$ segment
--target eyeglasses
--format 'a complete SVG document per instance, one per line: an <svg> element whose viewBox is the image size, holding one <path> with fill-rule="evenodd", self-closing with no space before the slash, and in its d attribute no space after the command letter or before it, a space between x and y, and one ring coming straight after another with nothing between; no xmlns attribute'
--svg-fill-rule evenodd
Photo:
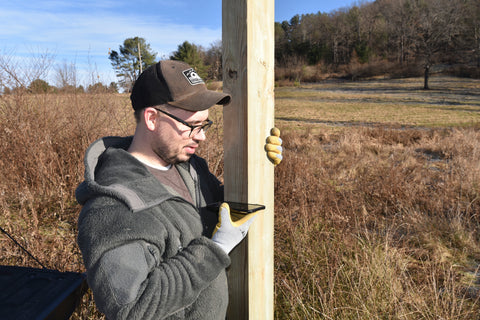
<svg viewBox="0 0 480 320"><path fill-rule="evenodd" d="M210 128L213 123L213 121L209 120L208 119L201 124L199 125L192 125L181 119L175 116L160 109L156 108L153 108L156 110L179 122L188 127L191 129L189 135L189 137L197 135L202 130L205 132Z"/></svg>

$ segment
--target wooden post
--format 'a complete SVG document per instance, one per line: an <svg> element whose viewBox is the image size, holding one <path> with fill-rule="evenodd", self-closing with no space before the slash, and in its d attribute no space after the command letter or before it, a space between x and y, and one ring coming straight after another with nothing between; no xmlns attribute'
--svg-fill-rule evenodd
<svg viewBox="0 0 480 320"><path fill-rule="evenodd" d="M232 263L229 269L229 307L227 319L249 319L272 320L274 312L273 269L274 177L273 166L266 157L264 149L265 140L274 124L274 0L223 0L222 7L223 80L224 90L232 95L232 103L223 109L224 119L224 176L226 200L265 204L266 209L258 215L250 229L247 238L231 253Z"/></svg>

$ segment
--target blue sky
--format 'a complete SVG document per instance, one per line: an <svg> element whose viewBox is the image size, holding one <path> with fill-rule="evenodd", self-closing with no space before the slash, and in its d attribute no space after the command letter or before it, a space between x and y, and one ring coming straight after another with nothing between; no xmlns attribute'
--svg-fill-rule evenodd
<svg viewBox="0 0 480 320"><path fill-rule="evenodd" d="M49 83L55 85L52 74L58 65L75 65L80 81L86 81L94 73L100 76L99 80L107 84L116 80L108 56L108 49L117 50L126 38L137 36L145 38L159 59L168 57L184 40L207 48L216 41L221 39L221 0L92 0L0 0L0 55L11 58L18 57L30 58L48 53L56 64L51 69ZM296 14L327 12L357 4L355 0L275 0L275 21L279 22L288 20Z"/></svg>

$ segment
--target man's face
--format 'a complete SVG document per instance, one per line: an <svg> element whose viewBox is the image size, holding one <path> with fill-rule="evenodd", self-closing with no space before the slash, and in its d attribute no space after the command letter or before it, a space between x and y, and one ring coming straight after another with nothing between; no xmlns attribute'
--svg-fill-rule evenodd
<svg viewBox="0 0 480 320"><path fill-rule="evenodd" d="M195 152L201 141L206 139L204 130L194 130L191 134L191 128L174 119L168 115L161 112L157 111L156 133L157 137L152 143L152 150L168 165L188 161ZM177 108L168 108L167 112L193 126L202 125L208 118L208 110L193 112Z"/></svg>

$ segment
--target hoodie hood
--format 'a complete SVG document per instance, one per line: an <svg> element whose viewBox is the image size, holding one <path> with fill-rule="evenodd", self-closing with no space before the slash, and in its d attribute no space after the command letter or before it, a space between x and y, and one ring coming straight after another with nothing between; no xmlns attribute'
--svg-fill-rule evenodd
<svg viewBox="0 0 480 320"><path fill-rule="evenodd" d="M84 180L77 188L75 194L77 200L79 204L84 205L92 198L103 196L111 197L119 200L126 204L132 211L136 212L156 205L164 201L172 196L153 175L150 174L147 168L127 151L132 141L133 137L106 137L98 140L91 144L87 150L85 155L84 162L85 169L84 176Z"/></svg>

